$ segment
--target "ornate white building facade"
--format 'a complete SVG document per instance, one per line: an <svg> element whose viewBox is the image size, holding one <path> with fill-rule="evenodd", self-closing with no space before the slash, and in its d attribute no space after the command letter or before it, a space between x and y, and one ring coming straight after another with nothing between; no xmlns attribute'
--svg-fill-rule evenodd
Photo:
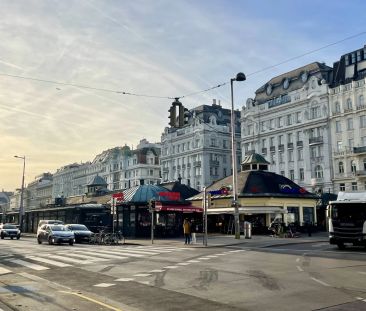
<svg viewBox="0 0 366 311"><path fill-rule="evenodd" d="M303 187L311 191L333 191L332 179L333 175L331 140L329 121L329 107L328 84L331 77L332 69L324 64L315 62L292 71L273 78L256 91L255 99L248 99L241 112L241 148L243 157L254 152L262 154L270 163L270 171L287 177Z"/></svg>
<svg viewBox="0 0 366 311"><path fill-rule="evenodd" d="M231 110L222 108L214 99L213 106L203 105L190 110L190 115L188 119L188 124L180 128L166 127L164 132L161 137L162 151L161 160L162 178L163 182L179 180L185 184L200 191L204 186L208 186L215 181L231 174L231 143L230 114ZM240 147L240 127L239 123L240 113L235 110L236 120L236 140L239 147ZM240 148L237 148L237 154L238 168L241 159Z"/></svg>
<svg viewBox="0 0 366 311"><path fill-rule="evenodd" d="M366 106L365 102L366 92L366 45L362 48L341 56L339 61L334 63L333 70L333 77L329 93L330 109L330 124L332 134L334 182L334 188L335 192L342 191L366 191Z"/></svg>

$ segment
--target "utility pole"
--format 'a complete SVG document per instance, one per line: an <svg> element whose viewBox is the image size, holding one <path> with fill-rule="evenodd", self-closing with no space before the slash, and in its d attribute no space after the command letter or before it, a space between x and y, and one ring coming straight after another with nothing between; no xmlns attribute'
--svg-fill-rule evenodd
<svg viewBox="0 0 366 311"><path fill-rule="evenodd" d="M203 218L203 224L204 232L203 245L207 247L208 238L207 231L207 191L206 187L204 187L203 196L203 211L204 209Z"/></svg>

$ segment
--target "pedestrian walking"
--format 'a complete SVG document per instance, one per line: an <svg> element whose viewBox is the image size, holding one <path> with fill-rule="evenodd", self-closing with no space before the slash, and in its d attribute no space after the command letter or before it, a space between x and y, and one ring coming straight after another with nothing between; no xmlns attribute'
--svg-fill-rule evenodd
<svg viewBox="0 0 366 311"><path fill-rule="evenodd" d="M190 221L186 218L183 223L183 230L185 238L185 244L190 244L191 232L191 225Z"/></svg>

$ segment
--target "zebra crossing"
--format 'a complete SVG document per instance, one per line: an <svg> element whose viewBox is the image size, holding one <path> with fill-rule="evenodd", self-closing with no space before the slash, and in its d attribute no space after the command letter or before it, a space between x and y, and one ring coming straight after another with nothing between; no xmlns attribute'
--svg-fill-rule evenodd
<svg viewBox="0 0 366 311"><path fill-rule="evenodd" d="M164 246L159 247L153 246L128 246L130 247L106 248L102 247L98 248L85 247L79 248L76 247L58 250L54 253L38 253L35 255L26 255L21 257L21 258L13 256L0 258L0 276L3 275L13 273L16 268L26 268L31 270L40 271L56 268L72 267L78 265L85 265L114 260L126 260L143 258L153 256L175 252L194 250L185 248Z"/></svg>

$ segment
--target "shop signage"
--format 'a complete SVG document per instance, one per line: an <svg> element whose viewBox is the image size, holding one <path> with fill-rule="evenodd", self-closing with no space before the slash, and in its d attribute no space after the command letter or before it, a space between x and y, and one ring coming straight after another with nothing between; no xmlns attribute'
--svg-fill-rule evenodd
<svg viewBox="0 0 366 311"><path fill-rule="evenodd" d="M218 190L213 190L207 192L210 193L212 195L228 195L229 193L229 189L225 187L222 188Z"/></svg>
<svg viewBox="0 0 366 311"><path fill-rule="evenodd" d="M124 194L122 193L114 193L113 195L112 193L112 198L114 198L117 202L122 201L124 201Z"/></svg>
<svg viewBox="0 0 366 311"><path fill-rule="evenodd" d="M296 193L305 194L306 192L306 190L305 189L300 187L298 188L294 188L287 184L279 184L279 188L280 192L287 193Z"/></svg>
<svg viewBox="0 0 366 311"><path fill-rule="evenodd" d="M180 193L178 192L160 192L157 194L161 197L163 197L167 199L168 200L172 201L176 201L180 200Z"/></svg>

